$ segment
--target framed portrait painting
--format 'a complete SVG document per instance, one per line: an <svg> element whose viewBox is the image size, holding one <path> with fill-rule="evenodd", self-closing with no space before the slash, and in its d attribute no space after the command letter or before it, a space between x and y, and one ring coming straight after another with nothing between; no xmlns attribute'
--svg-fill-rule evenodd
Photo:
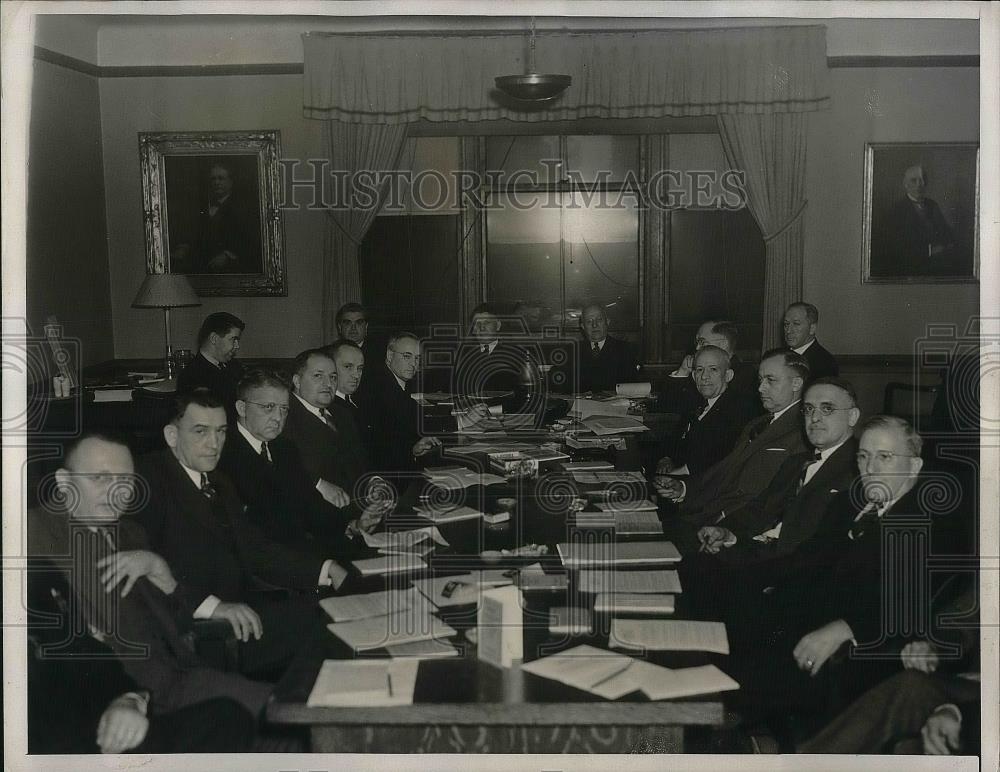
<svg viewBox="0 0 1000 772"><path fill-rule="evenodd" d="M282 296L287 294L282 221L279 205L280 161L279 131L139 133L139 146L142 177L147 273L185 273L200 296Z"/></svg>
<svg viewBox="0 0 1000 772"><path fill-rule="evenodd" d="M978 174L978 143L869 143L865 150L864 228L863 243L863 281L867 283L944 283L977 282L979 268L977 212L979 195Z"/></svg>

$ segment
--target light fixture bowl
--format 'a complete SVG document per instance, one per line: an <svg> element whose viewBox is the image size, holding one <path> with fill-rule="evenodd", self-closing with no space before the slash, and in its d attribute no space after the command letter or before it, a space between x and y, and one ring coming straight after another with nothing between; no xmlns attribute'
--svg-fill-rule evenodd
<svg viewBox="0 0 1000 772"><path fill-rule="evenodd" d="M495 78L496 87L512 98L523 101L548 101L558 96L572 83L572 77L568 75L536 73L502 76Z"/></svg>

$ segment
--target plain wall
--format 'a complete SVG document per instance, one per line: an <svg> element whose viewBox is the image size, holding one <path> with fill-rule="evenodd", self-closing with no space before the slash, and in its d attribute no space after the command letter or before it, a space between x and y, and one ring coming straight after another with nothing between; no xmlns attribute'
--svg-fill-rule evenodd
<svg viewBox="0 0 1000 772"><path fill-rule="evenodd" d="M146 272L138 133L152 131L279 130L283 158L303 160L324 157L321 122L302 118L302 78L297 75L123 78L102 78L101 93L109 242L108 257L111 270L111 295L115 310L114 328L115 356L119 358L161 357L163 348L162 312L155 309L135 309L130 306ZM201 319L213 311L230 311L247 323L242 342L241 354L251 357L290 357L305 348L322 344L322 260L324 237L324 214L302 210L284 211L287 297L202 297L202 306L172 310L172 341L175 348L192 348Z"/></svg>
<svg viewBox="0 0 1000 772"><path fill-rule="evenodd" d="M102 132L98 80L76 71L36 60L34 65L29 147L26 282L28 325L34 335L41 335L47 316L56 316L66 338L81 340L79 364L84 366L111 359L115 354L112 322L114 306L109 295L109 266L106 239L102 152Z"/></svg>
<svg viewBox="0 0 1000 772"><path fill-rule="evenodd" d="M910 354L930 323L956 324L961 332L979 308L979 284L934 284L894 285L861 283L865 144L871 142L955 142L978 141L979 117L979 68L840 68L830 70L832 110L810 114L808 139L807 184L808 207L805 213L804 299L818 306L821 313L819 338L835 354Z"/></svg>

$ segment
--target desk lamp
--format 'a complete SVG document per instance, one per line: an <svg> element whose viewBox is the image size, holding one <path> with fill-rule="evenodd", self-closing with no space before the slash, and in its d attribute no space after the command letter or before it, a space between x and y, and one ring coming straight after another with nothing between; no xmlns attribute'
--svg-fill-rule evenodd
<svg viewBox="0 0 1000 772"><path fill-rule="evenodd" d="M150 274L145 277L132 304L135 308L162 308L164 313L165 347L165 364L167 378L174 378L174 362L170 336L170 309L176 307L186 307L202 305L186 276L182 274Z"/></svg>

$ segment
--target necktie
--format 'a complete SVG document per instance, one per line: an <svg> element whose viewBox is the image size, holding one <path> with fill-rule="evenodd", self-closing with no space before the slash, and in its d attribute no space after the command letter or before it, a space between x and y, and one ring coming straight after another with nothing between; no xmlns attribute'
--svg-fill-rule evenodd
<svg viewBox="0 0 1000 772"><path fill-rule="evenodd" d="M262 442L261 447L260 455L268 464L272 464L272 459L269 451L267 442Z"/></svg>
<svg viewBox="0 0 1000 772"><path fill-rule="evenodd" d="M337 431L337 427L331 412L324 408L321 412L326 423L329 428L335 432Z"/></svg>
<svg viewBox="0 0 1000 772"><path fill-rule="evenodd" d="M206 472L201 474L201 482L200 491L208 500L213 501L216 499L217 493L216 489L209 479Z"/></svg>
<svg viewBox="0 0 1000 772"><path fill-rule="evenodd" d="M489 346L484 344L481 348L481 353L484 354L488 354L489 350Z"/></svg>
<svg viewBox="0 0 1000 772"><path fill-rule="evenodd" d="M594 342L592 346L591 354L595 358L599 357L601 352L599 344L600 343Z"/></svg>
<svg viewBox="0 0 1000 772"><path fill-rule="evenodd" d="M866 529L879 519L880 509L874 503L870 503L862 510L850 529L848 534L850 539L855 540L859 538L865 533Z"/></svg>
<svg viewBox="0 0 1000 772"><path fill-rule="evenodd" d="M814 451L813 457L804 463L800 475L798 487L800 491L811 477L808 473L812 466L821 460L821 453L818 449Z"/></svg>

